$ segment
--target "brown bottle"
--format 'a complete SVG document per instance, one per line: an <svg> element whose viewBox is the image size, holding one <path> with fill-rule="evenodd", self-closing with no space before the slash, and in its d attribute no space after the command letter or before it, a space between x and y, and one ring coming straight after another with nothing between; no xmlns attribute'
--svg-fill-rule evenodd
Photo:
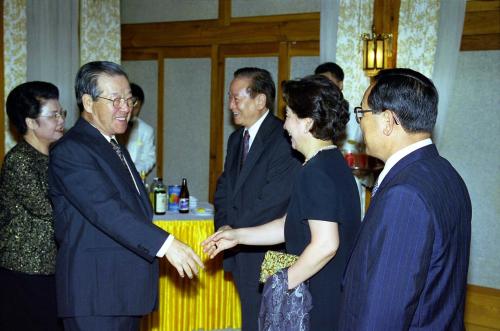
<svg viewBox="0 0 500 331"><path fill-rule="evenodd" d="M157 214L162 215L166 213L167 207L167 193L166 188L162 181L162 178L158 178L158 182L154 188L154 192L153 207L154 213Z"/></svg>
<svg viewBox="0 0 500 331"><path fill-rule="evenodd" d="M189 211L189 192L186 178L182 178L182 184L180 193L179 198L179 212L182 213L188 213Z"/></svg>

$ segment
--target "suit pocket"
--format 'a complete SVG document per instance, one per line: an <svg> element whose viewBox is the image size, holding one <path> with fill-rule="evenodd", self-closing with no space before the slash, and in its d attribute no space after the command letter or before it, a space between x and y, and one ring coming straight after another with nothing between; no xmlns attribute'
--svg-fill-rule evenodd
<svg viewBox="0 0 500 331"><path fill-rule="evenodd" d="M94 251L96 266L97 288L97 302L98 310L104 314L117 315L121 314L130 315L141 315L146 313L152 309L156 298L157 288L157 282L151 280L155 279L154 270L154 264L148 262L134 254L123 249L107 249L98 253Z"/></svg>

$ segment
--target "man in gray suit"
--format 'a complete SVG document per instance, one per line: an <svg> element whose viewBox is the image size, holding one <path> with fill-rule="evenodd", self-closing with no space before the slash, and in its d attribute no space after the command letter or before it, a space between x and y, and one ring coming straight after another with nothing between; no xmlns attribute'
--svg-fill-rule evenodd
<svg viewBox="0 0 500 331"><path fill-rule="evenodd" d="M234 73L229 92L229 104L235 125L242 126L230 135L228 142L224 170L218 181L215 196L215 228L227 227L236 228L256 226L269 222L284 215L288 204L294 175L300 166L299 160L295 157L283 128L283 122L273 115L275 96L275 86L269 71L257 68L241 68ZM231 272L238 290L242 307L242 331L257 331L257 320L260 307L261 293L258 281L260 268L265 253L271 247L263 246L240 246L224 253L224 269Z"/></svg>

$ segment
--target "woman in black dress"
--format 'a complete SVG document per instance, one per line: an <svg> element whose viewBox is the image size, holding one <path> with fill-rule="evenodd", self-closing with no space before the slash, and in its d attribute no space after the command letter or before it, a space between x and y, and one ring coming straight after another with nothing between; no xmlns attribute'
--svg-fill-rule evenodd
<svg viewBox="0 0 500 331"><path fill-rule="evenodd" d="M342 133L349 118L348 105L339 89L324 76L309 76L299 80L285 81L282 86L287 107L284 127L291 137L292 147L304 155L305 161L301 170L295 179L294 188L286 215L279 219L258 227L220 230L203 242L206 251L212 258L221 251L233 247L238 244L249 245L269 245L285 242L287 253L299 255L299 259L287 269L288 289L293 289L303 282L308 282L313 307L310 313L310 329L315 331L328 330L336 330L339 307L341 277L360 224L360 207L357 187L353 176L342 155L332 142Z"/></svg>

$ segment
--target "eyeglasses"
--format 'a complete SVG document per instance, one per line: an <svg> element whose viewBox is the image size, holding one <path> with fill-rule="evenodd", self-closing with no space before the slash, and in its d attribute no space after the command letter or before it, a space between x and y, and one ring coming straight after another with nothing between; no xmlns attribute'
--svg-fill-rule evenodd
<svg viewBox="0 0 500 331"><path fill-rule="evenodd" d="M121 97L118 97L114 99L107 98L105 97L97 96L97 98L99 98L107 100L112 102L113 106L115 109L119 109L123 104L126 104L129 108L133 108L137 103L137 98L135 97L131 97L126 99Z"/></svg>
<svg viewBox="0 0 500 331"><path fill-rule="evenodd" d="M356 121L359 125L361 118L365 117L363 116L364 113L372 112L372 113L376 111L372 110L363 110L362 107L355 107L354 109L355 119L356 117Z"/></svg>
<svg viewBox="0 0 500 331"><path fill-rule="evenodd" d="M67 116L67 111L65 110L60 110L62 111L53 112L52 114L48 115L39 115L39 117L44 117L48 118L52 120L57 120L62 119L64 120Z"/></svg>
<svg viewBox="0 0 500 331"><path fill-rule="evenodd" d="M370 112L373 113L378 111L372 110L363 110L362 107L355 107L354 110L356 121L359 125L360 124L360 120L365 116L362 114ZM394 124L399 125L399 121L398 119L392 111L390 112L394 120Z"/></svg>

